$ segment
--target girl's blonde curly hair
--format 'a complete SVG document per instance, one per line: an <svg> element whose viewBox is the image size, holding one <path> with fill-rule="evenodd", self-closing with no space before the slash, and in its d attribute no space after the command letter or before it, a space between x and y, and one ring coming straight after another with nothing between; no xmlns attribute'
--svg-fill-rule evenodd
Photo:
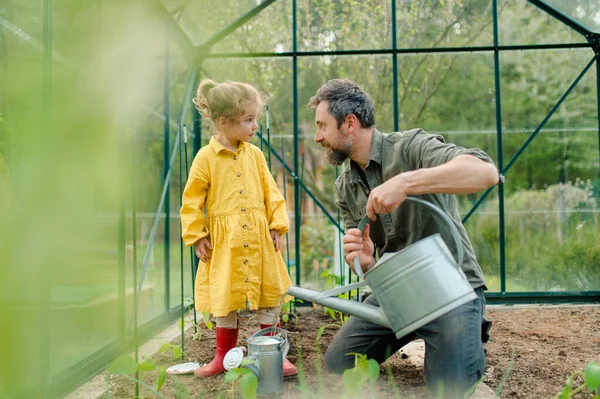
<svg viewBox="0 0 600 399"><path fill-rule="evenodd" d="M209 79L205 79L199 85L195 96L192 100L196 108L203 116L211 121L214 127L216 126L221 116L228 120L234 121L243 115L245 107L255 105L261 110L264 102L262 96L253 86L243 82L227 81L219 83Z"/></svg>

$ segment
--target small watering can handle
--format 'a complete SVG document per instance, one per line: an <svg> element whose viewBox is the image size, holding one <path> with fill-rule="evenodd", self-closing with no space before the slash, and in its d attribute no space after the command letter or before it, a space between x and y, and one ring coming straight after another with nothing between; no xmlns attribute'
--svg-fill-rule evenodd
<svg viewBox="0 0 600 399"><path fill-rule="evenodd" d="M460 235L452 219L447 214L434 204L419 198L412 197L408 197L404 200L419 203L428 207L444 220L449 226L454 239L456 243L457 253L457 266L459 269L464 259L464 254L462 242ZM365 277L360 264L360 261L358 255L354 260L353 264L355 273L361 278ZM365 215L358 225L358 229L362 232L370 219Z"/></svg>
<svg viewBox="0 0 600 399"><path fill-rule="evenodd" d="M364 274L361 267L360 262L359 256L355 257L353 263L355 273L361 278L364 278ZM359 229L361 233L363 232L370 219L366 214L360 222L357 228Z"/></svg>

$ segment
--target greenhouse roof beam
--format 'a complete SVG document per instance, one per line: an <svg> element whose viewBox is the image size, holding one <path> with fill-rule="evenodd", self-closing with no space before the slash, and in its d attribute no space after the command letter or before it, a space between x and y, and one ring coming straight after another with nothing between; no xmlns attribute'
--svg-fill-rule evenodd
<svg viewBox="0 0 600 399"><path fill-rule="evenodd" d="M202 56L202 55L207 53L213 46L235 30L236 29L257 15L263 10L273 3L278 0L264 0L258 5L244 14L234 21L231 24L220 31L204 43L198 47L198 55Z"/></svg>
<svg viewBox="0 0 600 399"><path fill-rule="evenodd" d="M598 33L593 32L587 27L575 19L554 6L543 0L528 0L528 1L563 23L576 31L584 36L589 41L596 44L599 37Z"/></svg>
<svg viewBox="0 0 600 399"><path fill-rule="evenodd" d="M195 52L195 46L189 37L184 31L171 14L165 7L163 3L159 0L153 0L153 5L158 15L165 23L167 28L174 32L177 37L185 47L184 52L190 51L190 53Z"/></svg>

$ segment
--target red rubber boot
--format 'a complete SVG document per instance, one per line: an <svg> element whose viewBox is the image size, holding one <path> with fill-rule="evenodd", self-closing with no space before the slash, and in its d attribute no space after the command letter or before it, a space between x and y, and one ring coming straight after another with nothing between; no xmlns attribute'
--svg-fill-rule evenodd
<svg viewBox="0 0 600 399"><path fill-rule="evenodd" d="M210 363L203 366L196 370L193 374L197 377L208 377L217 375L226 371L223 365L223 359L228 351L236 346L237 342L239 328L232 329L216 327L216 353L214 358Z"/></svg>
<svg viewBox="0 0 600 399"><path fill-rule="evenodd" d="M284 359L283 366L283 375L284 377L293 376L298 374L298 371L295 365L290 362L287 358L287 357ZM260 324L261 329L266 329L264 328L272 327L272 325L268 324ZM277 323L276 327L280 328L280 323ZM266 335L272 335L272 333L270 333Z"/></svg>

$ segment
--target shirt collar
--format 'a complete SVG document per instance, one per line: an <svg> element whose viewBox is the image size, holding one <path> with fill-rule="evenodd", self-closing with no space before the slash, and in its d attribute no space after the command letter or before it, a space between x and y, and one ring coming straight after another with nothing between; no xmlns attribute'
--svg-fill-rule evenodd
<svg viewBox="0 0 600 399"><path fill-rule="evenodd" d="M370 157L365 169L369 168L372 162L374 162L381 166L382 164L382 156L383 134L376 129L373 129L372 142ZM356 163L354 161L350 161L350 181L354 182L358 182L360 178L359 170L360 166Z"/></svg>
<svg viewBox="0 0 600 399"><path fill-rule="evenodd" d="M210 140L209 143L210 148L212 148L215 153L218 154L222 151L230 151L224 147L216 138L217 137L213 135ZM241 141L239 141L238 150L237 148L236 154L240 152L248 143Z"/></svg>

